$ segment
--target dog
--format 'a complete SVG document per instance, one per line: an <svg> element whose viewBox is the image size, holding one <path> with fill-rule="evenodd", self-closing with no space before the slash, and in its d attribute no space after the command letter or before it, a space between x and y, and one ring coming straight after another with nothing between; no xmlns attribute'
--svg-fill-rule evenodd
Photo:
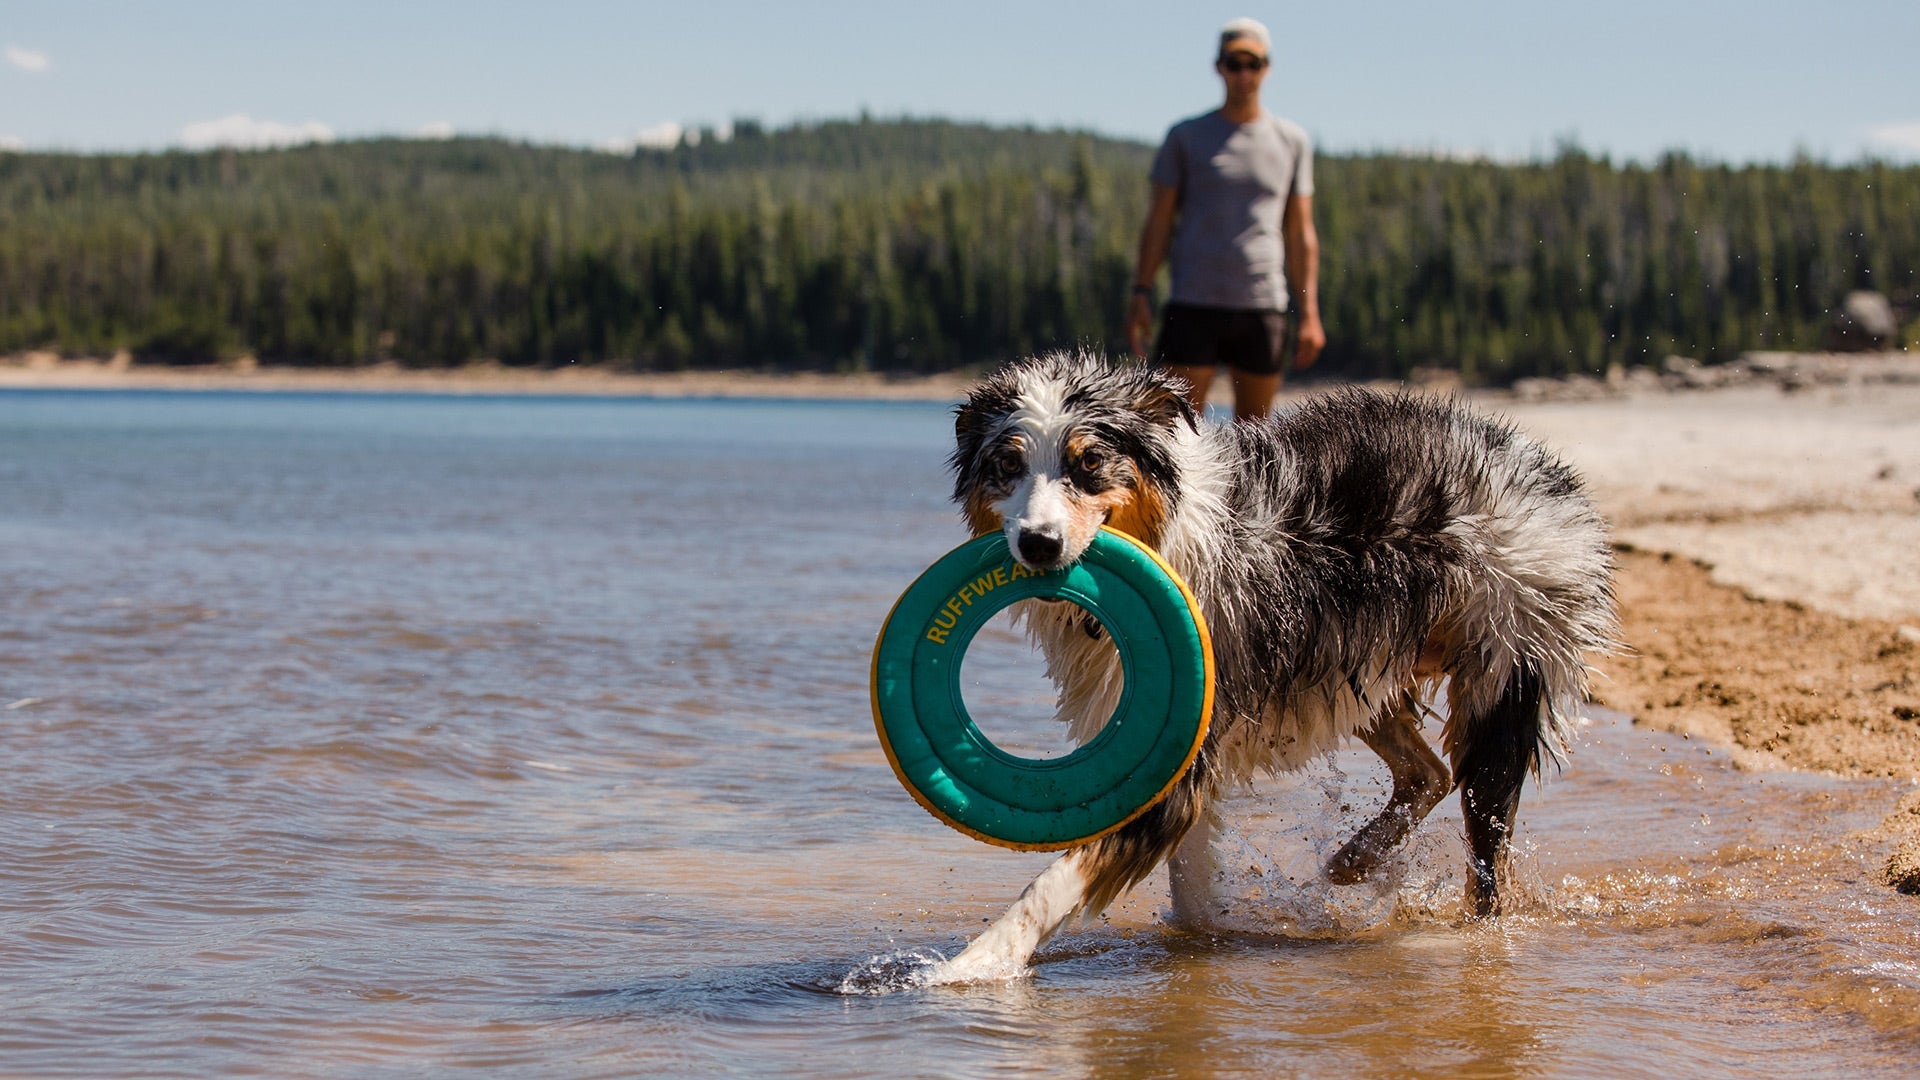
<svg viewBox="0 0 1920 1080"><path fill-rule="evenodd" d="M1264 771L1295 770L1355 735L1387 762L1393 786L1388 803L1324 867L1333 884L1362 881L1454 787L1461 791L1469 864L1466 905L1473 918L1501 912L1509 842L1525 775L1563 757L1588 678L1587 655L1617 648L1609 531L1573 471L1513 427L1477 415L1456 401L1351 388L1312 397L1267 422L1203 424L1179 379L1152 368L1113 365L1090 353L1055 353L1017 362L984 379L956 410L953 496L975 536L1001 530L1019 563L1042 572L1074 564L1105 524L1152 546L1188 583L1210 627L1217 669L1213 716L1195 762L1166 797L1122 828L1061 854L988 929L930 975L933 982L977 981L1018 975L1044 941L1075 914L1093 915L1168 860L1176 922L1199 915L1213 872L1208 849L1215 795ZM1080 743L1092 738L1116 708L1125 678L1098 621L1067 601L1029 600L1015 607L1059 691L1058 714ZM1422 709L1444 687L1443 761L1420 733Z"/></svg>

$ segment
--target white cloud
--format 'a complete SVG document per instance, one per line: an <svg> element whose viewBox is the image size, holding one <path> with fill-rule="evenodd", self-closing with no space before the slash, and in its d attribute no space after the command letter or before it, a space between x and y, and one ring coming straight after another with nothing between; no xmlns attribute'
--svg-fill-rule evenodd
<svg viewBox="0 0 1920 1080"><path fill-rule="evenodd" d="M595 144L595 148L610 153L623 155L632 153L636 148L671 149L683 141L696 146L707 134L716 142L728 142L733 136L731 120L710 128L688 128L675 121L664 121L630 135L603 140Z"/></svg>
<svg viewBox="0 0 1920 1080"><path fill-rule="evenodd" d="M437 121L423 125L413 133L413 138L428 140L445 140L455 138L456 130L452 123L445 121Z"/></svg>
<svg viewBox="0 0 1920 1080"><path fill-rule="evenodd" d="M0 135L0 152L20 152L26 150L25 141L19 137L10 135Z"/></svg>
<svg viewBox="0 0 1920 1080"><path fill-rule="evenodd" d="M638 147L658 149L668 149L678 144L685 130L677 121L665 121L640 130L632 135L603 140L596 144L596 149L615 154L630 154Z"/></svg>
<svg viewBox="0 0 1920 1080"><path fill-rule="evenodd" d="M1902 150L1920 153L1920 121L1907 122L1883 125L1870 129L1869 136L1876 143Z"/></svg>
<svg viewBox="0 0 1920 1080"><path fill-rule="evenodd" d="M53 65L50 57L44 53L9 44L4 49L4 58L6 63L25 72L37 74L50 70Z"/></svg>
<svg viewBox="0 0 1920 1080"><path fill-rule="evenodd" d="M182 129L179 136L180 143L190 149L205 149L215 147L231 147L244 149L281 147L334 141L335 135L331 128L314 120L295 126L270 120L256 120L244 114L234 114L222 118L189 124Z"/></svg>

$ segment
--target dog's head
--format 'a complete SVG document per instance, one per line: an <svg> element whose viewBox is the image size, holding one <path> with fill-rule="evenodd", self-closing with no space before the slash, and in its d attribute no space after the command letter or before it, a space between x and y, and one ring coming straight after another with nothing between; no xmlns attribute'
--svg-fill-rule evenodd
<svg viewBox="0 0 1920 1080"><path fill-rule="evenodd" d="M977 536L1001 529L1019 562L1037 570L1055 570L1078 561L1104 523L1157 547L1178 498L1180 435L1197 431L1197 419L1185 396L1185 384L1161 372L1137 367L1117 367L1090 355L1050 354L1009 365L979 384L957 411L954 495Z"/></svg>

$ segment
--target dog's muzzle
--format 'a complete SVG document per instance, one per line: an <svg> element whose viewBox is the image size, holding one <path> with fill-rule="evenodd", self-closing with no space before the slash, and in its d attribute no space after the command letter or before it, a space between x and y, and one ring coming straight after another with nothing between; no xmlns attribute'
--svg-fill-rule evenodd
<svg viewBox="0 0 1920 1080"><path fill-rule="evenodd" d="M1057 533L1041 529L1024 529L1019 532L1016 547L1020 560L1029 566L1044 570L1055 569L1063 550L1063 537Z"/></svg>

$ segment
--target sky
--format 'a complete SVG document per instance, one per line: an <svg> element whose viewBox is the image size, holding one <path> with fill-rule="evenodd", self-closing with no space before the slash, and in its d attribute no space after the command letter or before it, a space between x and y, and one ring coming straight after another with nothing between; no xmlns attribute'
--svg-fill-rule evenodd
<svg viewBox="0 0 1920 1080"><path fill-rule="evenodd" d="M931 4L713 0L695 3L283 2L117 2L0 0L0 150L122 151L393 136L487 135L617 150L745 116L773 126L873 113L1072 128L1154 143L1172 122L1218 105L1222 88L1211 66L1218 26L1246 14L1273 28L1275 66L1266 83L1265 106L1304 125L1324 152L1396 151L1518 159L1549 156L1568 141L1615 159L1651 160L1672 149L1726 162L1880 158L1920 163L1920 3L1915 0L1662 0L1314 4L1029 0Z"/></svg>

